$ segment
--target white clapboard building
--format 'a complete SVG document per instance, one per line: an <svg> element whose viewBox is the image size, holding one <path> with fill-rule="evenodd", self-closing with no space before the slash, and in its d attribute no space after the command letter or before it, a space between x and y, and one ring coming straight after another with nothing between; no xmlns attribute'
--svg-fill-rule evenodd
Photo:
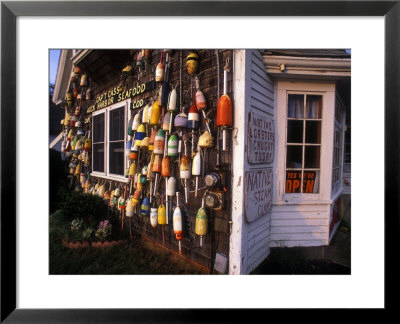
<svg viewBox="0 0 400 324"><path fill-rule="evenodd" d="M315 50L241 49L215 53L231 59L229 89L233 104L233 126L229 134L231 146L229 150L230 177L225 212L215 213L219 228L226 228L226 245L222 253L214 253L212 263L217 272L233 274L248 274L270 255L271 248L290 247L319 247L328 246L342 218L350 196L351 173L350 134L350 96L351 54L348 50L331 49ZM89 76L105 83L100 88L105 91L120 81L121 67L112 60L119 56L122 65L128 55L122 51L106 56L85 50L62 50L53 98L53 102L62 108L65 103L68 80L74 65L81 64ZM95 112L88 108L85 123L106 111L110 108L97 107ZM209 63L209 71L215 69L214 51L204 52L204 57ZM208 72L210 78L216 73ZM129 97L126 107L132 102ZM222 76L223 70L219 67Z"/></svg>

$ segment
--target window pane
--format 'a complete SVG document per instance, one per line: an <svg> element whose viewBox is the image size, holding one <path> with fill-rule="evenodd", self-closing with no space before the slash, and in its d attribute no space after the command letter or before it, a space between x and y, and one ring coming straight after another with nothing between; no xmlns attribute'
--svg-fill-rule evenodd
<svg viewBox="0 0 400 324"><path fill-rule="evenodd" d="M93 171L104 172L104 144L102 143L100 144L93 144Z"/></svg>
<svg viewBox="0 0 400 324"><path fill-rule="evenodd" d="M288 120L287 141L289 143L302 143L303 141L303 126L304 122L301 120Z"/></svg>
<svg viewBox="0 0 400 324"><path fill-rule="evenodd" d="M313 171L304 170L303 175L303 193L318 193L319 189L319 170L311 170Z"/></svg>
<svg viewBox="0 0 400 324"><path fill-rule="evenodd" d="M304 167L307 168L319 168L320 166L320 147L318 146L305 146L305 154Z"/></svg>
<svg viewBox="0 0 400 324"><path fill-rule="evenodd" d="M104 142L104 113L92 117L94 118L93 119L93 143L100 142Z"/></svg>
<svg viewBox="0 0 400 324"><path fill-rule="evenodd" d="M123 141L119 142L109 143L109 171L111 174L124 175L124 142Z"/></svg>
<svg viewBox="0 0 400 324"><path fill-rule="evenodd" d="M299 193L301 189L301 171L287 171L286 173L286 177L285 192L288 193Z"/></svg>
<svg viewBox="0 0 400 324"><path fill-rule="evenodd" d="M306 133L305 138L306 136L305 142L307 143L320 144L321 142L321 121L306 121Z"/></svg>
<svg viewBox="0 0 400 324"><path fill-rule="evenodd" d="M125 128L124 120L124 107L122 107L117 109L111 110L109 115L110 117L110 141L124 140L124 126Z"/></svg>
<svg viewBox="0 0 400 324"><path fill-rule="evenodd" d="M291 118L303 118L304 116L304 95L288 95L288 117Z"/></svg>
<svg viewBox="0 0 400 324"><path fill-rule="evenodd" d="M318 119L322 118L322 96L318 95L308 95L306 99L306 118L311 119Z"/></svg>
<svg viewBox="0 0 400 324"><path fill-rule="evenodd" d="M288 145L287 148L287 159L286 164L287 168L301 168L302 166L302 146L296 146Z"/></svg>

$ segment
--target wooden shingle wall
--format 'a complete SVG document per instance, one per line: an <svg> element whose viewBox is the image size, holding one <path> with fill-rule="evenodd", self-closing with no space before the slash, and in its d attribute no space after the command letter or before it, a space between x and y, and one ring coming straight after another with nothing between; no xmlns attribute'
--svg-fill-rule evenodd
<svg viewBox="0 0 400 324"><path fill-rule="evenodd" d="M184 190L182 184L178 179L179 173L178 161L173 162L174 169L173 173L177 179L178 187L180 194L180 206L182 210L184 223L182 246L182 254L207 267L212 269L215 256L217 252L229 255L230 213L230 202L231 196L230 179L232 160L230 135L229 139L228 152L220 152L221 169L226 173L226 186L224 206L222 210L207 210L209 218L209 232L203 239L203 246L199 247L199 238L195 233L195 219L197 211L201 205L201 199L205 190L200 190L197 198L194 197L194 176L189 181L190 189L189 204L184 203ZM218 50L219 70L217 68L217 56L214 49L198 49L199 61L198 76L200 80L200 88L204 93L207 103L207 114L211 119L211 128L215 145L217 137L217 129L215 125L217 102L223 91L223 76L224 66L228 59L231 71L232 55L232 50ZM160 60L161 50L151 50L151 56L150 65L143 71L138 81L138 71L135 65L138 50L127 50L122 57L127 61L121 60L116 64L104 63L113 66L114 78L108 81L107 76L102 75L102 80L90 79L94 87L93 98L103 92L118 86L122 81L121 77L115 76L115 69L120 68L121 72L126 65L133 63L134 71L133 75L126 78L123 83L123 87L130 89L138 83L144 83L155 79L155 69ZM177 106L179 107L179 94L182 93L182 104L187 115L194 98L195 88L194 78L188 74L185 64L189 49L173 50L169 78L171 88L177 86L178 99ZM165 244L167 248L178 251L178 243L173 232L172 223L172 208L170 212L169 224L164 226L151 227L148 217L137 215L132 218L132 228L134 232L141 234L161 244ZM216 168L217 151L215 147L207 151L206 169L205 173ZM156 98L160 86L156 86L154 90L135 96L133 100ZM228 73L228 94L233 99L232 86L232 73ZM200 130L195 137L197 142L198 137L206 129L200 112ZM93 100L82 103L81 111L84 111L95 102ZM165 193L165 181L162 177L158 192ZM204 181L200 179L198 188L205 188ZM180 70L182 77L182 89L179 88L180 80ZM99 70L107 70L107 66L99 66ZM139 112L140 108L132 111L133 116ZM87 119L91 114L85 114L82 119ZM182 70L180 64L180 54L182 54ZM130 60L126 60L126 53L129 53ZM188 142L188 152L191 152L191 146ZM171 206L176 206L175 197ZM101 56L95 62L102 62ZM218 73L219 75L219 93L218 90ZM107 55L107 60L112 56ZM91 125L84 126L88 129Z"/></svg>

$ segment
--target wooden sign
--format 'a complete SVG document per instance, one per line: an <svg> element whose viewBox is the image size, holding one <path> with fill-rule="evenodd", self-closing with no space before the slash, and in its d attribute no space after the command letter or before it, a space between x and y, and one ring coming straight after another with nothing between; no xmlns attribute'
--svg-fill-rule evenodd
<svg viewBox="0 0 400 324"><path fill-rule="evenodd" d="M244 185L245 195L245 218L247 222L251 222L255 220L260 217L264 216L271 212L272 204L272 183L273 177L272 168L264 168L262 169L253 170L245 172L245 181Z"/></svg>
<svg viewBox="0 0 400 324"><path fill-rule="evenodd" d="M272 119L264 115L253 112L249 112L248 129L248 164L254 164L269 163L273 162L274 148L274 124Z"/></svg>
<svg viewBox="0 0 400 324"><path fill-rule="evenodd" d="M136 96L151 90L155 89L155 84L154 80L138 85L127 90L123 90L121 87L117 87L104 92L95 97L95 101L96 103L87 109L86 113L91 113L98 110L105 108L111 105L125 100Z"/></svg>

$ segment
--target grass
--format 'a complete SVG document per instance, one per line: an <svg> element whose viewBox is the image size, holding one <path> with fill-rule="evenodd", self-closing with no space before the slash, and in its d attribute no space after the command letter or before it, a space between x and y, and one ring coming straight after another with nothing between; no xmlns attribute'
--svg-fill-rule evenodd
<svg viewBox="0 0 400 324"><path fill-rule="evenodd" d="M71 249L64 247L61 240L68 226L62 219L62 211L59 210L50 216L50 229L49 274L99 274L103 275L110 274L205 274L200 270L180 256L173 254L157 246L153 243L135 238L132 243L128 243L121 245L102 248L93 248Z"/></svg>

